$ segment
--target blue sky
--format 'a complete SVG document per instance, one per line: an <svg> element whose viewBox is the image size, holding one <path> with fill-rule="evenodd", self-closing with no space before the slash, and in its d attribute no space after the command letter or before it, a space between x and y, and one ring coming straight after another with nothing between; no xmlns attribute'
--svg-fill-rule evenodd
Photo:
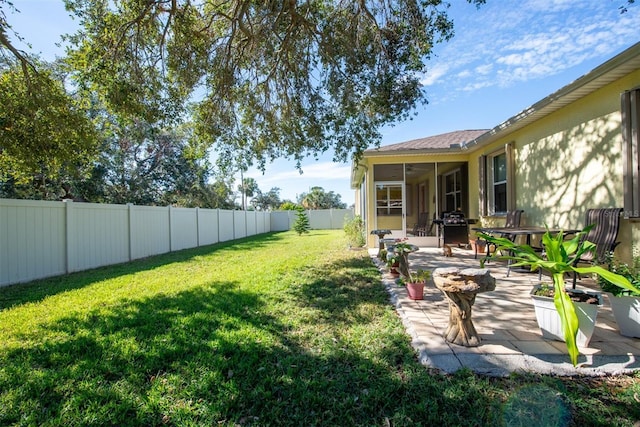
<svg viewBox="0 0 640 427"><path fill-rule="evenodd" d="M383 145L464 129L479 129L492 128L581 76L640 40L640 5L636 3L623 15L618 9L626 0L487 0L487 4L478 9L463 0L451 0L450 16L454 19L456 36L447 43L437 45L422 80L430 103L418 108L414 119L383 129ZM334 164L328 152L317 161L311 159L303 164L303 175L298 172L293 161L280 160L267 166L266 174L251 169L246 175L255 178L261 190L266 191L273 187L280 187L281 198L295 200L297 195L317 185L340 194L343 201L352 204L355 196L350 188L350 164ZM55 46L63 33L73 31L75 25L64 9L62 0L12 0L20 14L8 14L7 19L34 49L49 60L62 50Z"/></svg>

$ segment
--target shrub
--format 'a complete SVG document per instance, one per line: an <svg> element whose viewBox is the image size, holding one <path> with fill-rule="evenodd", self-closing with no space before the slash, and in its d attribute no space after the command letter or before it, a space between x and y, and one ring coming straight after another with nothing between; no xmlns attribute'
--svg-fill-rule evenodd
<svg viewBox="0 0 640 427"><path fill-rule="evenodd" d="M345 219L344 230L346 234L348 243L350 247L363 247L366 242L364 231L365 232L364 222L361 217L361 216L357 215L351 219Z"/></svg>
<svg viewBox="0 0 640 427"><path fill-rule="evenodd" d="M640 288L640 252L635 246L632 249L633 254L631 264L622 261L611 254L608 258L609 267L609 271L620 275L628 279L636 287ZM612 293L617 296L626 295L640 296L640 294L621 288L611 283L602 277L598 277L598 282L603 291Z"/></svg>

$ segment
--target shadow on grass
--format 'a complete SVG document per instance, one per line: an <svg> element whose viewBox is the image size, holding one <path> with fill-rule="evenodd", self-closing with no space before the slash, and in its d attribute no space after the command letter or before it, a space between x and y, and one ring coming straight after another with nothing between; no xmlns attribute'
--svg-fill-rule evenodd
<svg viewBox="0 0 640 427"><path fill-rule="evenodd" d="M260 248L265 247L274 242L282 240L282 232L273 232L247 238L163 254L116 265L101 267L89 270L4 287L0 287L0 311L22 304L40 301L49 296L75 289L80 289L93 284L98 281L111 279L126 275L154 269L168 264L188 262L197 257L204 256L223 250L243 251L252 248Z"/></svg>
<svg viewBox="0 0 640 427"><path fill-rule="evenodd" d="M215 282L170 296L160 294L140 301L122 300L111 306L72 315L47 325L38 342L25 335L21 348L0 351L0 424L65 425L502 425L505 417L499 396L507 393L490 381L463 371L453 376L434 375L418 363L403 328L399 327L376 270L367 259L348 258L329 264L333 271L326 270L326 266L313 266L299 273L309 278L275 296L249 292L235 282ZM518 400L517 410L525 415L529 426L537 412L548 410L548 402ZM562 426L567 420L566 411L546 420ZM632 414L638 410L621 404L618 410ZM280 310L296 314L291 316L276 314ZM537 393L546 400L550 393Z"/></svg>
<svg viewBox="0 0 640 427"><path fill-rule="evenodd" d="M0 425L13 424L26 420L35 425L170 425L227 423L265 425L370 425L392 420L398 424L440 423L447 407L468 400L482 388L466 381L463 389L458 381L432 377L416 362L402 330L374 332L375 340L367 344L365 335L344 329L368 325L347 325L337 313L344 314L354 309L354 304L383 304L379 285L364 274L356 281L366 281L363 294L361 286L342 285L323 280L303 287L305 294L321 306L322 314L304 320L304 326L296 326L272 315L260 295L242 290L236 283L217 282L172 296L160 295L139 301L123 300L112 306L71 316L44 326L37 339L25 335L20 348L0 351ZM479 402L456 410L454 419L460 422L479 410L485 413L490 402L472 398ZM290 310L307 311L307 304L301 300Z"/></svg>

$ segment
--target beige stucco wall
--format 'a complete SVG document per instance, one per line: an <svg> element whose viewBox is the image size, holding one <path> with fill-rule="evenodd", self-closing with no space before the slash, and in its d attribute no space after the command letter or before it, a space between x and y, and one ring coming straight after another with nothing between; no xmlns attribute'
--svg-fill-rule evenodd
<svg viewBox="0 0 640 427"><path fill-rule="evenodd" d="M622 151L620 103L620 93L640 85L640 70L630 75L591 94L520 130L505 136L490 145L474 152L470 157L469 171L471 176L478 176L478 158L499 149L508 143L514 143L515 149L516 178L515 182L516 208L525 210L523 221L527 224L569 228L581 228L584 224L585 209L601 207L623 207L624 201L622 174ZM640 223L623 219L619 236L621 244L616 254L626 258L630 255L631 243L637 242L640 235ZM478 201L478 187L470 185L470 199ZM485 218L484 222L491 222L492 218ZM472 206L478 209L477 201Z"/></svg>
<svg viewBox="0 0 640 427"><path fill-rule="evenodd" d="M442 155L396 155L368 157L363 160L371 175L375 164L447 162L468 161L468 218L479 218L484 225L502 224L505 218L479 217L479 157L497 152L510 143L514 145L515 167L515 208L524 210L523 224L568 228L582 228L586 209L601 207L623 207L624 203L622 167L622 151L620 103L620 93L640 86L640 69L623 78L602 88L530 125L511 133L505 133L490 144L472 147L459 153ZM633 245L640 241L640 221L625 220L621 222L619 237L621 244L616 251L617 255L628 259ZM373 176L366 181L368 230L374 228L375 214L373 204L375 200ZM435 179L429 179L429 195L435 194ZM377 240L376 236L369 236L368 246L375 246ZM431 216L435 207L430 208ZM460 128L466 127L461 123Z"/></svg>

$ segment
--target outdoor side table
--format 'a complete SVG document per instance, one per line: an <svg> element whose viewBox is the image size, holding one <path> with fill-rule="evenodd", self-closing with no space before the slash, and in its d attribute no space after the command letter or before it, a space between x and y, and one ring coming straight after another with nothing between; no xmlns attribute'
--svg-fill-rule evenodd
<svg viewBox="0 0 640 427"><path fill-rule="evenodd" d="M442 291L449 303L450 314L448 327L444 335L445 341L467 347L479 346L480 340L471 318L472 309L477 293L495 290L495 278L491 276L488 269L478 269L474 268L462 269L455 267L435 269L432 274L435 286Z"/></svg>
<svg viewBox="0 0 640 427"><path fill-rule="evenodd" d="M379 254L381 250L385 249L385 244L383 240L385 235L390 234L391 234L391 230L387 229L378 229L370 231L370 234L375 235L377 235L379 239Z"/></svg>

